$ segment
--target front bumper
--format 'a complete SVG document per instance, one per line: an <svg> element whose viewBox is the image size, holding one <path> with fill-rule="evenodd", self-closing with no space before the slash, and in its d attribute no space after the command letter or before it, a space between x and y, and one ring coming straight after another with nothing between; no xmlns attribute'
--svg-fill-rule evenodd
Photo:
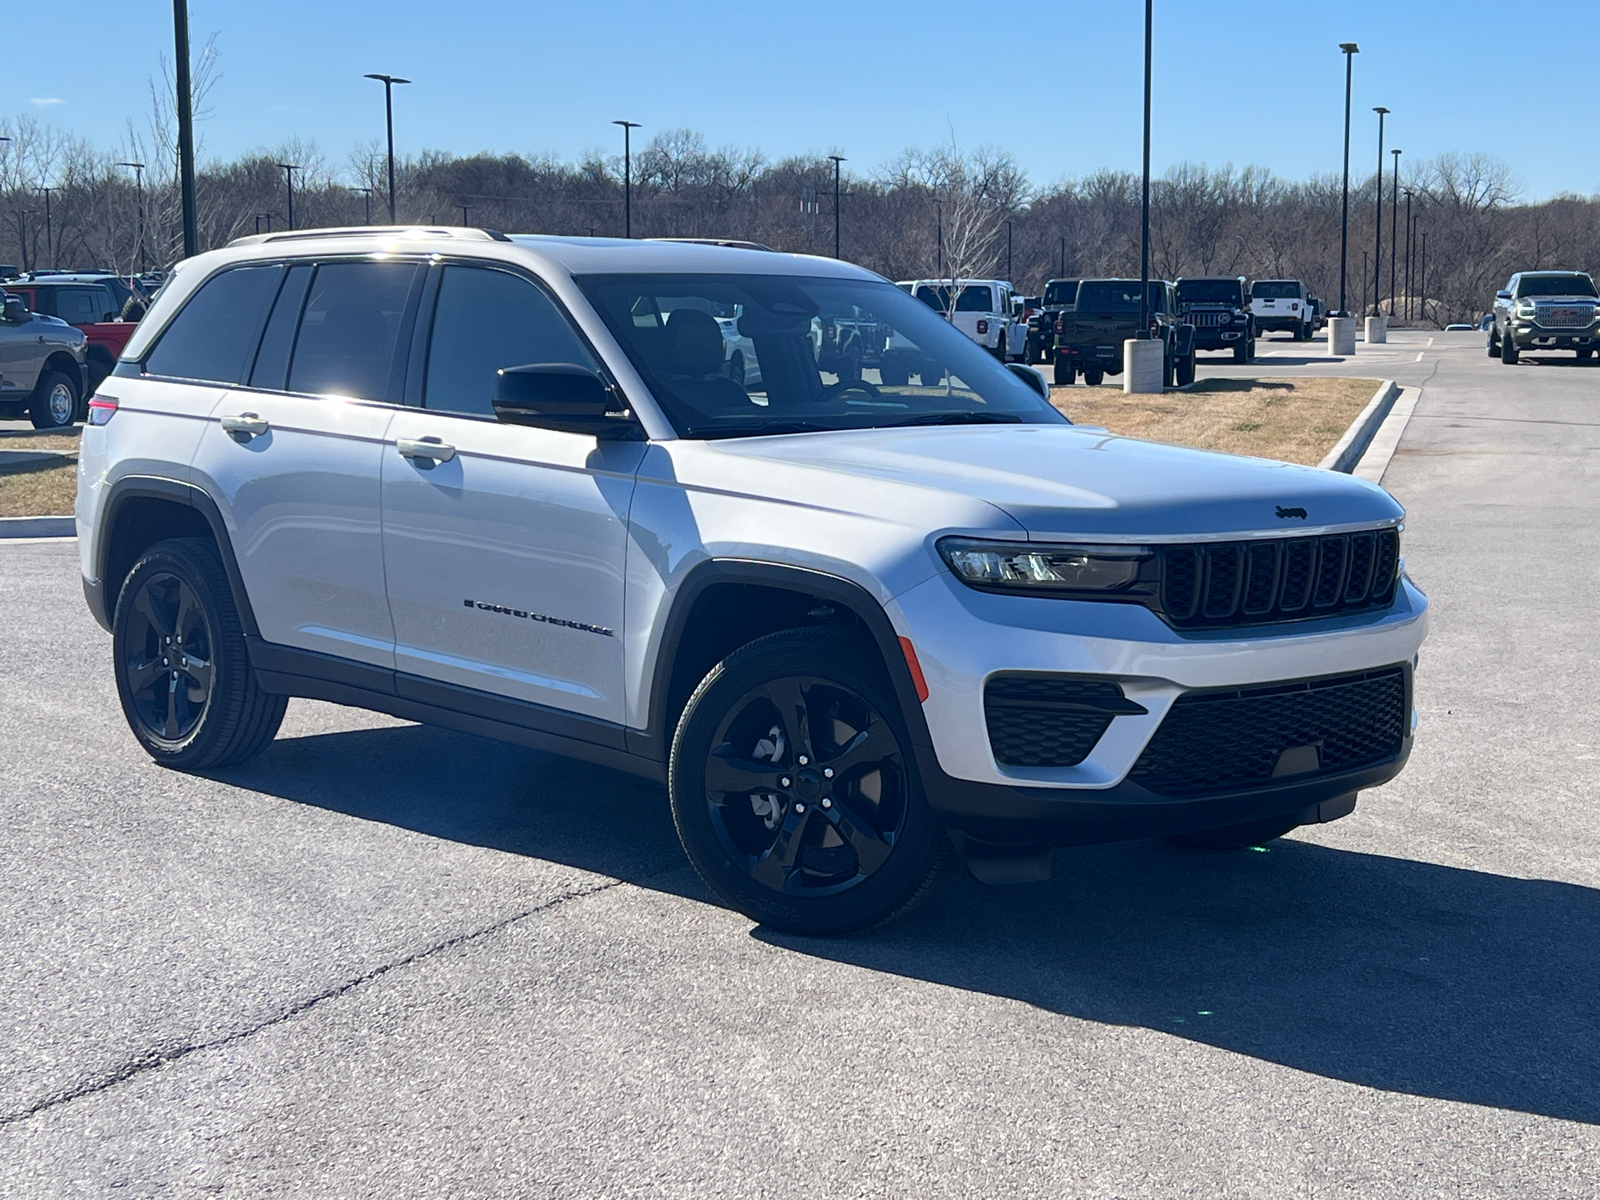
<svg viewBox="0 0 1600 1200"><path fill-rule="evenodd" d="M956 823L1033 822L1049 826L1057 840L1081 829L1089 840L1138 836L1232 823L1287 812L1381 783L1399 771L1405 756L1346 775L1318 775L1219 796L1158 797L1127 777L1179 696L1192 690L1248 687L1411 664L1427 632L1427 599L1404 578L1389 610L1272 626L1180 634L1143 606L994 595L971 590L944 572L896 597L892 619L915 648L930 692L922 708L931 740L922 769L932 804ZM990 676L1004 672L1055 672L1114 680L1146 713L1118 716L1082 762L1072 766L1025 767L999 764L990 745L983 696Z"/></svg>
<svg viewBox="0 0 1600 1200"><path fill-rule="evenodd" d="M1533 322L1518 321L1512 327L1514 344L1520 349L1575 349L1600 348L1600 321L1586 328L1545 327Z"/></svg>
<svg viewBox="0 0 1600 1200"><path fill-rule="evenodd" d="M1254 324L1257 331L1298 331L1307 323L1300 317L1291 314L1267 315L1258 315L1254 316Z"/></svg>
<svg viewBox="0 0 1600 1200"><path fill-rule="evenodd" d="M1193 343L1197 349L1206 350L1230 349L1240 342L1246 340L1246 330L1244 326L1196 329Z"/></svg>

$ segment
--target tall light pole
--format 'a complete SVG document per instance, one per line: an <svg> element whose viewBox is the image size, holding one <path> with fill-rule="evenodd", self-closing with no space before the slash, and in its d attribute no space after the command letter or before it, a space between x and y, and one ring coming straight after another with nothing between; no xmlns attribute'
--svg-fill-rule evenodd
<svg viewBox="0 0 1600 1200"><path fill-rule="evenodd" d="M185 257L191 257L198 252L198 241L194 174L195 170L187 0L174 0L174 11L176 108L181 194L182 226Z"/></svg>
<svg viewBox="0 0 1600 1200"><path fill-rule="evenodd" d="M1404 311L1405 318L1409 321L1412 315L1412 293L1411 289L1412 273L1412 207L1413 189L1403 189L1407 200L1407 230L1405 247L1407 255L1406 269L1404 279L1407 295Z"/></svg>
<svg viewBox="0 0 1600 1200"><path fill-rule="evenodd" d="M1007 268L1006 277L1008 281L1012 279L1012 262L1013 222L1009 218L1005 223L1007 230Z"/></svg>
<svg viewBox="0 0 1600 1200"><path fill-rule="evenodd" d="M1060 252L1059 277L1065 277L1065 259L1066 243L1067 239L1064 235L1059 238L1060 244Z"/></svg>
<svg viewBox="0 0 1600 1200"><path fill-rule="evenodd" d="M367 73L364 77L382 82L385 87L385 95L389 208L389 220L391 225L397 224L392 101L392 88L396 85L410 84L411 80L380 73ZM292 214L291 214L290 223L292 229Z"/></svg>
<svg viewBox="0 0 1600 1200"><path fill-rule="evenodd" d="M145 163L128 161L116 163L116 166L134 169L136 174L136 188L138 199L138 213L139 217L137 254L140 273L146 271L145 232L145 204L142 183L142 173Z"/></svg>
<svg viewBox="0 0 1600 1200"><path fill-rule="evenodd" d="M371 202L374 189L369 186L367 187L360 187L353 189L364 194L365 202L366 224L370 226L372 222L371 215Z"/></svg>
<svg viewBox="0 0 1600 1200"><path fill-rule="evenodd" d="M835 237L834 254L836 259L841 258L841 241L840 237L841 219L841 163L846 160L844 156L834 154L827 157L833 162L835 169L834 204L835 230Z"/></svg>
<svg viewBox="0 0 1600 1200"><path fill-rule="evenodd" d="M1379 115L1379 127L1376 190L1376 235L1373 266L1374 275L1373 279L1372 316L1380 316L1381 275L1381 252L1383 151L1384 118L1391 111L1379 105L1372 110Z"/></svg>
<svg viewBox="0 0 1600 1200"><path fill-rule="evenodd" d="M1420 294L1419 315L1423 320L1427 320L1426 305L1426 261L1427 231L1423 230L1420 235L1420 271L1419 290Z"/></svg>
<svg viewBox="0 0 1600 1200"><path fill-rule="evenodd" d="M1135 336L1140 339L1149 339L1149 228L1151 96L1153 0L1145 0L1143 156L1141 245L1140 328Z"/></svg>
<svg viewBox="0 0 1600 1200"><path fill-rule="evenodd" d="M1341 317L1348 314L1346 296L1349 189L1349 161L1353 56L1360 51L1356 42L1340 43L1340 49L1346 57L1346 90L1344 120L1343 185L1341 231L1340 296L1339 307Z"/></svg>
<svg viewBox="0 0 1600 1200"><path fill-rule="evenodd" d="M1395 148L1392 152L1394 162L1393 187L1391 193L1392 202L1391 221L1391 276L1390 315L1392 319L1396 314L1396 289L1397 275L1396 270L1398 243L1398 201L1399 195L1398 172L1401 150Z"/></svg>
<svg viewBox="0 0 1600 1200"><path fill-rule="evenodd" d="M293 186L292 173L296 170L303 170L303 166L296 164L278 163L277 166L285 171L287 190L287 227L291 230L295 229L293 200Z"/></svg>
<svg viewBox="0 0 1600 1200"><path fill-rule="evenodd" d="M625 238L631 238L631 129L641 127L640 123L623 120L614 120L612 124L620 126L624 129L625 148L624 161L625 217Z"/></svg>
<svg viewBox="0 0 1600 1200"><path fill-rule="evenodd" d="M38 190L43 192L45 203L46 243L46 256L49 260L47 265L53 268L57 265L55 261L55 255L52 245L51 193L56 188L41 185Z"/></svg>
<svg viewBox="0 0 1600 1200"><path fill-rule="evenodd" d="M468 220L468 215L472 206L464 202L458 202L457 206L461 209L462 219L461 223L463 227L467 227L469 223Z"/></svg>

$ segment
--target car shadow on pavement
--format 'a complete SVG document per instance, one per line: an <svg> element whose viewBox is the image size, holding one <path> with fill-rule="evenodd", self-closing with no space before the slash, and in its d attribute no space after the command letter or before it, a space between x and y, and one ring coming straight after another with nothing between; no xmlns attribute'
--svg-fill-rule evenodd
<svg viewBox="0 0 1600 1200"><path fill-rule="evenodd" d="M850 939L807 940L756 928L751 935L795 953L1009 999L1071 1018L1153 1030L1358 1086L1600 1124L1600 891L1576 885L1506 876L1328 847L1291 836L1258 849L1203 853L1150 841L1057 850L1051 882L1010 888L985 888L961 871L912 915ZM278 740L257 762L216 777L267 794L449 840L560 863L709 903L712 898L684 866L661 786L617 772L430 727L397 726Z"/></svg>

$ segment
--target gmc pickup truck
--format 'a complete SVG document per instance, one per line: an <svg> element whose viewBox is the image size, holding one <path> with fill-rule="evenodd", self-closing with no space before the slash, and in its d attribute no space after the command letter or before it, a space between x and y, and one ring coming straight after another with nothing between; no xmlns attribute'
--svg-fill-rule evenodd
<svg viewBox="0 0 1600 1200"><path fill-rule="evenodd" d="M1590 359L1600 342L1600 303L1592 277L1577 271L1519 272L1497 293L1487 347L1488 354L1507 364L1517 364L1521 351L1571 350L1579 360Z"/></svg>

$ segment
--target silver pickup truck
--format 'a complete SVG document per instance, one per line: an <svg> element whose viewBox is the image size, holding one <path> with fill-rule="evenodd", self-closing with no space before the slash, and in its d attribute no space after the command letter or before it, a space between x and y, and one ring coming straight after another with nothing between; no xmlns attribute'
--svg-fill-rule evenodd
<svg viewBox="0 0 1600 1200"><path fill-rule="evenodd" d="M1505 364L1516 364L1522 351L1572 350L1578 359L1590 359L1600 342L1600 302L1593 279L1582 272L1558 271L1531 271L1514 274L1506 287L1497 292L1487 346L1489 357L1499 357Z"/></svg>
<svg viewBox="0 0 1600 1200"><path fill-rule="evenodd" d="M87 335L61 319L30 312L21 297L0 293L0 419L30 418L36 429L65 428L82 417L87 398Z"/></svg>

